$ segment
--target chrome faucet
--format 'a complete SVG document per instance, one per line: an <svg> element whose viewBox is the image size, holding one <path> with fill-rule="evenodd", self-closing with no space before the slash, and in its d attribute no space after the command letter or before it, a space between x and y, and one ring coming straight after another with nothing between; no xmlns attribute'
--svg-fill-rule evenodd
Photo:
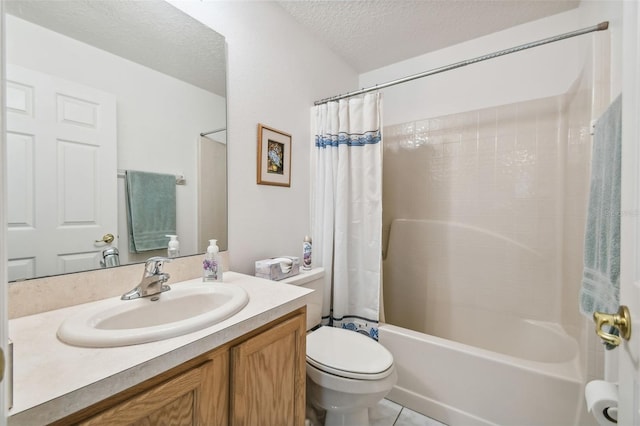
<svg viewBox="0 0 640 426"><path fill-rule="evenodd" d="M120 265L119 256L119 252L117 248L109 246L102 251L102 260L100 260L100 265L104 268L108 268L118 266Z"/></svg>
<svg viewBox="0 0 640 426"><path fill-rule="evenodd" d="M165 261L170 263L171 259L163 257L150 257L145 264L145 269L140 283L133 289L122 295L121 300L130 300L145 297L153 296L169 290L171 286L164 284L171 276L167 273L162 272L162 267Z"/></svg>

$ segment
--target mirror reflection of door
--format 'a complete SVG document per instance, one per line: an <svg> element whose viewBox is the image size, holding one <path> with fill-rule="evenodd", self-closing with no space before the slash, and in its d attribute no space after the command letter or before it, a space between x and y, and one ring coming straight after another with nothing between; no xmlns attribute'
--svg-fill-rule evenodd
<svg viewBox="0 0 640 426"><path fill-rule="evenodd" d="M8 248L8 269L9 281L98 268L103 243L94 243L105 234L117 232L116 100L113 95L39 72L9 64L7 68L7 110Z"/></svg>
<svg viewBox="0 0 640 426"><path fill-rule="evenodd" d="M209 239L218 239L218 247L227 247L228 240L227 229L226 150L226 144L216 139L216 134L200 137L198 149L198 173L199 177L198 192L198 248L200 252L206 251Z"/></svg>

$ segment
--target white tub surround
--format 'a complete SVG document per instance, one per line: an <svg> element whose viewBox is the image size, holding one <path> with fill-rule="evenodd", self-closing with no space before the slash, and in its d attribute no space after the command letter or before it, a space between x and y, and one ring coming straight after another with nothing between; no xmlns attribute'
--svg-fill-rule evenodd
<svg viewBox="0 0 640 426"><path fill-rule="evenodd" d="M447 424L488 426L493 425L571 425L586 424L578 420L581 407L583 379L579 373L577 348L574 339L558 330L548 329L540 325L529 325L521 330L525 338L537 339L546 336L551 340L537 341L541 349L525 358L497 352L501 348L485 349L383 323L380 327L380 341L393 355L398 374L398 382L387 398ZM556 350L555 359L548 358ZM573 353L567 352L573 346Z"/></svg>
<svg viewBox="0 0 640 426"><path fill-rule="evenodd" d="M273 282L250 276L232 272L224 272L224 282L243 287L249 295L249 302L245 308L230 318L206 329L169 339L138 345L100 349L76 347L64 344L56 338L56 332L62 321L70 315L97 303L93 302L9 320L9 334L14 343L14 406L9 412L8 424L12 426L22 425L45 424L64 417L144 381L233 340L305 305L305 297L310 291L304 288ZM177 288L182 283L170 283Z"/></svg>
<svg viewBox="0 0 640 426"><path fill-rule="evenodd" d="M530 316L522 314L537 300L517 284L520 279L532 279L541 287L550 285L545 278L544 257L537 251L517 241L479 227L454 222L430 220L394 220L391 226L387 255L384 266L386 319L394 325L380 325L380 341L393 355L398 373L398 383L389 395L389 399L448 424L481 425L579 425L584 377L581 371L578 341L552 316L532 311ZM507 297L522 298L522 302L506 303Z"/></svg>

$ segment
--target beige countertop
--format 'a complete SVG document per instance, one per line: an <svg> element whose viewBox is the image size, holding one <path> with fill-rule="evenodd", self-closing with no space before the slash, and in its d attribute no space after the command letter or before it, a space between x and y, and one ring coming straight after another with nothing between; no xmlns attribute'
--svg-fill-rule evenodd
<svg viewBox="0 0 640 426"><path fill-rule="evenodd" d="M249 295L249 301L246 307L231 317L213 326L181 336L155 342L114 348L86 348L71 346L61 342L56 336L57 328L69 315L98 303L92 302L9 320L9 334L14 343L13 386L13 407L9 412L8 425L38 425L57 420L168 370L245 334L306 304L305 297L311 292L307 289L232 272L224 272L224 282L243 287ZM201 281L197 278L183 283ZM182 283L168 283L177 286Z"/></svg>

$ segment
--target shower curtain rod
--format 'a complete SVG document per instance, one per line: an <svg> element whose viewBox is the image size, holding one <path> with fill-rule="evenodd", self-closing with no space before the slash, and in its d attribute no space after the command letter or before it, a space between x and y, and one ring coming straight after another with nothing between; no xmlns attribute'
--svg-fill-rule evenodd
<svg viewBox="0 0 640 426"><path fill-rule="evenodd" d="M532 48L596 31L608 30L609 21L605 21L596 25L551 37L509 48L471 59L465 60L395 80L359 90L315 101L313 105L319 105L382 89L432 75L448 71L490 59Z"/></svg>
<svg viewBox="0 0 640 426"><path fill-rule="evenodd" d="M210 134L217 133L222 131L226 131L226 128L221 128L210 131L201 133L200 134L201 138L202 137L206 136Z"/></svg>

